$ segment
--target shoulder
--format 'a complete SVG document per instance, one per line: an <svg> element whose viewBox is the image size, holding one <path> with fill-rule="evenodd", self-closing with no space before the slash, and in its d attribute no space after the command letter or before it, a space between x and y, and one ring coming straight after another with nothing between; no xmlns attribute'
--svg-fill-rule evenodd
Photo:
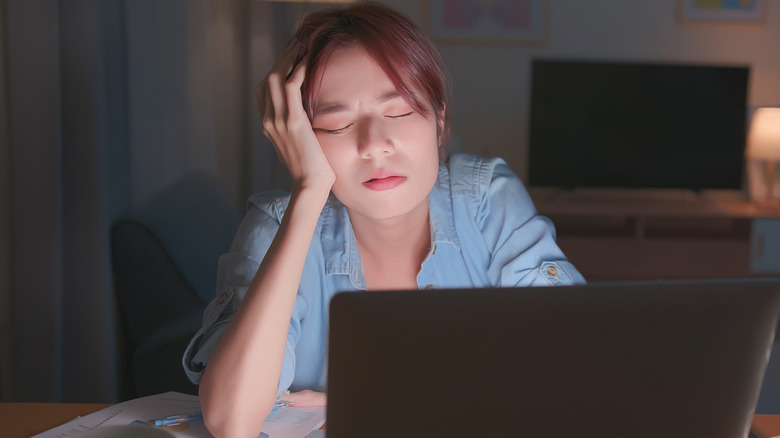
<svg viewBox="0 0 780 438"><path fill-rule="evenodd" d="M289 204L290 196L288 192L281 190L274 190L256 193L249 197L247 201L247 216L254 214L259 214L267 216L274 219L280 223L286 209Z"/></svg>
<svg viewBox="0 0 780 438"><path fill-rule="evenodd" d="M273 190L269 191L256 193L247 199L247 210L238 232L250 237L261 230L275 234L281 224L290 202L290 193L283 190ZM335 222L333 216L337 216L340 212L339 208L340 204L334 195L330 195L317 222L317 227L315 234L320 233L325 222ZM323 216L329 216L328 220L323 219ZM345 210L341 215L347 215Z"/></svg>
<svg viewBox="0 0 780 438"><path fill-rule="evenodd" d="M507 190L525 196L526 192L524 185L503 159L498 157L485 157L467 154L453 154L447 163L448 177L453 194L470 194L482 198L489 196L498 189Z"/></svg>
<svg viewBox="0 0 780 438"><path fill-rule="evenodd" d="M447 167L453 189L462 190L473 189L482 186L487 186L494 180L498 178L507 178L519 180L502 158L496 157L486 157L468 154L454 154L448 160Z"/></svg>
<svg viewBox="0 0 780 438"><path fill-rule="evenodd" d="M481 227L488 227L489 223L507 224L506 216L522 221L526 221L537 214L534 204L523 183L502 158L486 157L462 154L456 154L451 157L447 165L449 188L453 208L457 216L462 212L473 219Z"/></svg>
<svg viewBox="0 0 780 438"><path fill-rule="evenodd" d="M261 192L252 195L247 199L246 210L237 230L231 248L231 252L246 254L264 253L278 230L286 208L289 202L289 194L280 190Z"/></svg>

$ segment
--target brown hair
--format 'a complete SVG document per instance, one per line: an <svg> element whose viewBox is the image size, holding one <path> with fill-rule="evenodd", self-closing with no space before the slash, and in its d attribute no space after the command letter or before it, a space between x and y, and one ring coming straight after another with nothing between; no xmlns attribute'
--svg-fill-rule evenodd
<svg viewBox="0 0 780 438"><path fill-rule="evenodd" d="M444 147L449 136L450 126L447 108L450 100L450 83L448 73L439 53L424 33L406 16L384 5L374 2L359 2L344 8L332 8L310 14L303 19L291 43L299 45L295 65L307 58L306 75L302 88L304 105L311 119L316 103L312 100L317 88L312 79L325 65L330 55L338 48L353 45L360 45L382 69L405 100L416 110L427 117L432 116L413 91L418 90L429 100L436 119L439 123L440 157L444 158Z"/></svg>

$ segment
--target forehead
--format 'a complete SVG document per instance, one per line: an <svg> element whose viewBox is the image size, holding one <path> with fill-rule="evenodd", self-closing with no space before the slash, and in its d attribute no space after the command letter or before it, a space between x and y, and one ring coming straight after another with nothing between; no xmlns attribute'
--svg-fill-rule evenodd
<svg viewBox="0 0 780 438"><path fill-rule="evenodd" d="M398 98L424 114L431 110L432 106L423 92L412 84L411 78L403 77L396 80L391 79L377 61L362 45L355 45L336 48L323 62L312 77L312 85L308 93L309 99L310 116L315 116L322 113L323 108L334 107L341 109L353 106L355 102L370 102L379 103Z"/></svg>
<svg viewBox="0 0 780 438"><path fill-rule="evenodd" d="M318 85L314 91L315 102L318 98L329 97L333 94L338 95L359 91L367 92L373 89L380 93L386 93L395 89L391 80L379 65L361 45L336 48L327 58L315 74L313 83Z"/></svg>

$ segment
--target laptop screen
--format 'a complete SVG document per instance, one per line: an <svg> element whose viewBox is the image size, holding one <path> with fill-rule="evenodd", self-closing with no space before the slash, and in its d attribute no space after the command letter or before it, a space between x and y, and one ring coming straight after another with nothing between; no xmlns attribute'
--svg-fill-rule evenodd
<svg viewBox="0 0 780 438"><path fill-rule="evenodd" d="M730 437L747 436L777 324L780 307L780 281L748 281L664 282L592 285L551 288L526 288L340 293L331 302L328 390L328 436L343 437L565 436Z"/></svg>

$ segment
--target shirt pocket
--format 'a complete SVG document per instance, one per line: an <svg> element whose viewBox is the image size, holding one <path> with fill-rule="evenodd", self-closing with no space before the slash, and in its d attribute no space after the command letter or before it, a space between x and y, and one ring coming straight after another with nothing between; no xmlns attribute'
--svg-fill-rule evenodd
<svg viewBox="0 0 780 438"><path fill-rule="evenodd" d="M233 288L225 288L215 299L211 301L204 311L203 318L203 324L199 334L204 332L216 322L224 312L227 306L232 303L236 292Z"/></svg>
<svg viewBox="0 0 780 438"><path fill-rule="evenodd" d="M544 279L546 283L552 286L557 286L572 285L573 283L571 279L563 268L556 262L550 261L546 261L541 264L537 270L539 275Z"/></svg>

